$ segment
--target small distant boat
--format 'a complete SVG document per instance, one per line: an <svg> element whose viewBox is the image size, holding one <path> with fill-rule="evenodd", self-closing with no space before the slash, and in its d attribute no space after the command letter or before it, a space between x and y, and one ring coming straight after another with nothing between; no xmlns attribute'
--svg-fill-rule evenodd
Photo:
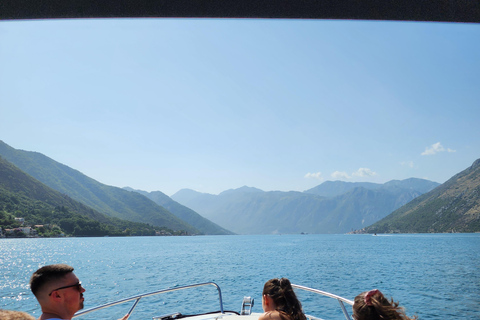
<svg viewBox="0 0 480 320"><path fill-rule="evenodd" d="M244 297L240 312L234 311L225 311L223 307L223 301L220 287L214 282L201 283L166 289L138 295L102 305L78 312L74 316L74 318L110 307L133 302L129 309L128 313L129 317L134 311L141 299L180 290L212 285L217 288L219 300L219 307L212 306L212 311L206 313L190 315L183 315L175 310L160 316L156 316L152 314L150 318L154 320L175 320L179 319L192 320L257 320L262 313L253 313L252 308L255 301L250 297ZM292 287L297 290L305 290L323 296L337 300L342 313L347 320L351 320L351 306L348 311L344 304L353 305L353 301L327 292L303 286L292 284ZM322 318L316 315L305 314L308 320L324 320L328 318ZM192 304L187 295L184 303ZM157 311L155 308L152 313Z"/></svg>

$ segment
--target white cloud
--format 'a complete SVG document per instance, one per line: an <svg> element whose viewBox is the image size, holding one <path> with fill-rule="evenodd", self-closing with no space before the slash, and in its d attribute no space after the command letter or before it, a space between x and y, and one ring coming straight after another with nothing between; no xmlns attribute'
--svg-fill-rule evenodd
<svg viewBox="0 0 480 320"><path fill-rule="evenodd" d="M406 162L401 162L400 165L403 166L407 166L411 168L415 167L414 166L414 165L413 161L404 161Z"/></svg>
<svg viewBox="0 0 480 320"><path fill-rule="evenodd" d="M324 180L322 176L321 172L316 172L318 173L308 173L303 177L307 178L311 178L316 179L322 181Z"/></svg>
<svg viewBox="0 0 480 320"><path fill-rule="evenodd" d="M449 152L455 152L457 151L449 148L445 149L441 144L442 143L438 142L433 144L429 147L426 147L425 151L420 155L433 155L437 153L446 151Z"/></svg>
<svg viewBox="0 0 480 320"><path fill-rule="evenodd" d="M352 173L352 176L359 177L366 177L375 176L376 174L376 172L373 172L371 169L367 168L359 168L357 171Z"/></svg>
<svg viewBox="0 0 480 320"><path fill-rule="evenodd" d="M336 171L331 174L331 176L332 178L337 179L350 179L350 176L345 172Z"/></svg>
<svg viewBox="0 0 480 320"><path fill-rule="evenodd" d="M355 177L368 177L375 176L378 174L377 173L368 168L359 168L358 170L354 172L350 175L346 172L342 171L336 171L331 174L332 179L341 179L346 180L351 179Z"/></svg>

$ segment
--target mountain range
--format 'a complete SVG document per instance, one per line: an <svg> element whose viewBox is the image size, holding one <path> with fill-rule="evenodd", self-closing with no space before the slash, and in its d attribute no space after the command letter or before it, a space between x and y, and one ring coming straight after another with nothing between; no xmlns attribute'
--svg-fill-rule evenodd
<svg viewBox="0 0 480 320"><path fill-rule="evenodd" d="M368 226L391 213L398 208L424 193L431 190L439 185L438 183L421 179L412 178L400 181L394 180L384 184L366 183L350 183L339 181L328 181L314 188L301 192L283 192L277 191L265 192L259 189L247 187L224 191L218 195L204 194L188 189L181 190L172 196L174 200L194 210L210 220L234 232L242 234L313 233L343 233Z"/></svg>
<svg viewBox="0 0 480 320"><path fill-rule="evenodd" d="M72 198L108 216L136 222L148 223L155 226L168 228L174 230L183 230L191 234L200 234L207 233L176 216L171 212L139 193L103 184L87 176L40 153L14 149L0 140L0 155L5 159L47 186ZM226 234L220 227L215 234Z"/></svg>
<svg viewBox="0 0 480 320"><path fill-rule="evenodd" d="M250 187L227 190L217 195L202 193L187 189L180 190L170 198L160 191L149 192L127 188L119 188L105 185L40 153L14 149L0 140L0 225L8 225L13 219L15 212L23 214L36 223L46 218L65 227L73 235L126 235L130 234L147 235L160 228L185 232L189 234L233 234L325 233L404 232L480 232L480 159L442 185L423 179L394 180L381 184L363 182L353 183L338 181L327 181L311 189L301 192L266 191Z"/></svg>
<svg viewBox="0 0 480 320"><path fill-rule="evenodd" d="M140 190L135 190L128 187L123 188L123 189L134 192L137 192L145 196L166 209L173 213L178 217L187 222L195 226L206 234L214 235L227 234L232 234L234 233L221 227L203 217L196 212L189 208L180 204L169 197L165 194L160 191L147 192Z"/></svg>

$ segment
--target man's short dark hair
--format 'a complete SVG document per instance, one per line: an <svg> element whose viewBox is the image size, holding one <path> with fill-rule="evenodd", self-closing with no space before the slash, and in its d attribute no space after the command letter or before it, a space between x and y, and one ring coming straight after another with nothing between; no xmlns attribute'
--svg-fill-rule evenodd
<svg viewBox="0 0 480 320"><path fill-rule="evenodd" d="M34 272L30 280L30 287L32 292L36 297L38 292L45 284L63 277L67 274L73 272L74 268L66 264L54 264L52 265L48 265L41 268Z"/></svg>

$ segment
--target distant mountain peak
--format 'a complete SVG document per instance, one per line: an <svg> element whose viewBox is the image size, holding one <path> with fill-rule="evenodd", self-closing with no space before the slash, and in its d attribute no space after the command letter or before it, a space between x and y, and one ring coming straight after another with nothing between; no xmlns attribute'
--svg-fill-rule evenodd
<svg viewBox="0 0 480 320"><path fill-rule="evenodd" d="M479 167L480 167L480 157L479 159L475 160L470 168L471 169L475 169Z"/></svg>
<svg viewBox="0 0 480 320"><path fill-rule="evenodd" d="M202 193L192 189L184 188L176 192L172 197L177 196L181 196L179 197L185 196L189 196L198 195L202 194Z"/></svg>
<svg viewBox="0 0 480 320"><path fill-rule="evenodd" d="M409 178L402 180L392 180L383 184L367 182L347 182L336 180L338 181L326 181L316 187L303 191L306 193L314 194L325 197L333 197L341 195L360 187L371 190L385 189L383 190L406 189L424 193L429 191L440 185L439 183L423 179L415 178Z"/></svg>
<svg viewBox="0 0 480 320"><path fill-rule="evenodd" d="M319 185L313 188L304 191L304 193L314 194L325 197L333 197L338 196L344 194L353 189L359 187L363 187L367 189L377 189L381 187L381 184L366 182L346 182L337 180L335 181L326 181Z"/></svg>
<svg viewBox="0 0 480 320"><path fill-rule="evenodd" d="M236 193L263 193L264 191L260 189L252 187L244 186L241 187L236 189L230 189L222 192L218 195L222 195Z"/></svg>

